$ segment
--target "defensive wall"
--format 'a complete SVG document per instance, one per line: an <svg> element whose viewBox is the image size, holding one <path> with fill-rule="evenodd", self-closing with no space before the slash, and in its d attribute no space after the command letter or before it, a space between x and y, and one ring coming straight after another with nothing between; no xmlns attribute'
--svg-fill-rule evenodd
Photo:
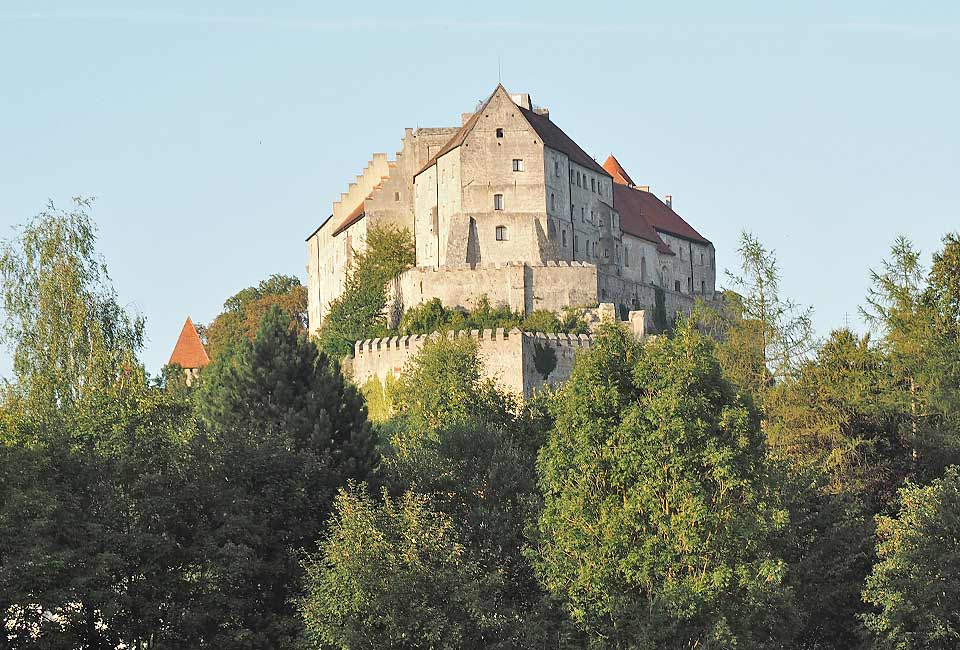
<svg viewBox="0 0 960 650"><path fill-rule="evenodd" d="M506 330L499 328L448 333L449 337L467 336L476 340L485 375L493 379L503 388L515 394L528 397L546 385L557 386L569 379L577 352L591 346L592 335L528 333L517 329ZM430 340L443 335L436 333L428 335L414 335L366 340L355 343L354 356L350 363L354 382L360 387L374 377L383 383L388 375L399 376L411 359L417 355Z"/></svg>
<svg viewBox="0 0 960 650"><path fill-rule="evenodd" d="M621 309L648 309L652 312L655 305L657 288L598 270L598 266L584 262L549 261L542 265L532 265L521 262L513 262L471 265L465 264L438 267L418 266L404 272L394 285L394 298L404 310L437 297L447 307L472 308L479 296L485 294L492 305L506 304L511 310L527 314L537 309L559 312L568 307L591 307L603 303L613 303ZM674 321L677 313L690 313L696 298L712 301L715 295L689 294L663 289L664 311L668 321ZM624 314L618 314L620 319L624 320Z"/></svg>

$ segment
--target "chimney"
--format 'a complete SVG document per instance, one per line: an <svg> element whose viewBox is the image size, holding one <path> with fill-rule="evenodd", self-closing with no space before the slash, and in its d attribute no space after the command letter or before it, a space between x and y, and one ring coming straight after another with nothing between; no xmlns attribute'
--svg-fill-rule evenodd
<svg viewBox="0 0 960 650"><path fill-rule="evenodd" d="M648 185L640 185L642 186L638 186L638 188L640 191L649 192L650 190L650 186Z"/></svg>
<svg viewBox="0 0 960 650"><path fill-rule="evenodd" d="M528 93L511 94L511 98L515 104L519 106L528 110L533 110L532 101Z"/></svg>
<svg viewBox="0 0 960 650"><path fill-rule="evenodd" d="M666 202L667 207L672 209L672 196L671 194L667 194L666 196L665 194L665 204Z"/></svg>

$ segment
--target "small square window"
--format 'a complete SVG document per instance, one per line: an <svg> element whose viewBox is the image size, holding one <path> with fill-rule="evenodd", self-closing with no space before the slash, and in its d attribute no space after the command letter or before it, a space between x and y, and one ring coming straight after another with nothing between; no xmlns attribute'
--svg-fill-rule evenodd
<svg viewBox="0 0 960 650"><path fill-rule="evenodd" d="M507 236L507 230L506 226L496 226L496 241L507 241L508 237Z"/></svg>
<svg viewBox="0 0 960 650"><path fill-rule="evenodd" d="M524 163L522 159L513 159L512 163L514 172L519 172L524 171Z"/></svg>
<svg viewBox="0 0 960 650"><path fill-rule="evenodd" d="M503 194L494 194L494 210L504 210L503 203L504 205L503 198Z"/></svg>
<svg viewBox="0 0 960 650"><path fill-rule="evenodd" d="M499 138L503 138L504 136L503 128L497 128L496 131L496 137Z"/></svg>

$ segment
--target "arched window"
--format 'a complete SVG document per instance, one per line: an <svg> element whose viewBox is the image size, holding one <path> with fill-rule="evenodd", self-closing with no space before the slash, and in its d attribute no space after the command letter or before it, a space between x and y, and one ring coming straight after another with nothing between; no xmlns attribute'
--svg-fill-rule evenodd
<svg viewBox="0 0 960 650"><path fill-rule="evenodd" d="M507 227L502 225L496 227L496 241L508 241L507 231Z"/></svg>

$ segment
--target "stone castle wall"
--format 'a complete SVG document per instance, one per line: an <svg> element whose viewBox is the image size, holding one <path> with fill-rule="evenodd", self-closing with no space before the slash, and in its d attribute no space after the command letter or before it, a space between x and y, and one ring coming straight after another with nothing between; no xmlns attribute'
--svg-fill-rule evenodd
<svg viewBox="0 0 960 650"><path fill-rule="evenodd" d="M478 297L485 294L492 305L504 304L524 314L540 308L558 311L571 306L592 306L598 303L597 268L589 263L548 262L545 266L533 266L517 262L513 263L478 265L474 267L466 264L442 267L416 267L405 272L396 284L394 296L406 309L438 297L446 307L472 308Z"/></svg>
<svg viewBox="0 0 960 650"><path fill-rule="evenodd" d="M592 345L592 337L588 335L529 333L514 329L507 331L501 329L452 333L447 336L469 336L477 340L479 356L483 364L485 376L493 379L504 389L519 396L528 397L546 385L557 386L569 379L577 352ZM412 358L416 356L431 339L440 334L394 337L361 341L355 344L354 356L350 363L354 382L361 386L374 377L383 383L389 375L399 376Z"/></svg>

